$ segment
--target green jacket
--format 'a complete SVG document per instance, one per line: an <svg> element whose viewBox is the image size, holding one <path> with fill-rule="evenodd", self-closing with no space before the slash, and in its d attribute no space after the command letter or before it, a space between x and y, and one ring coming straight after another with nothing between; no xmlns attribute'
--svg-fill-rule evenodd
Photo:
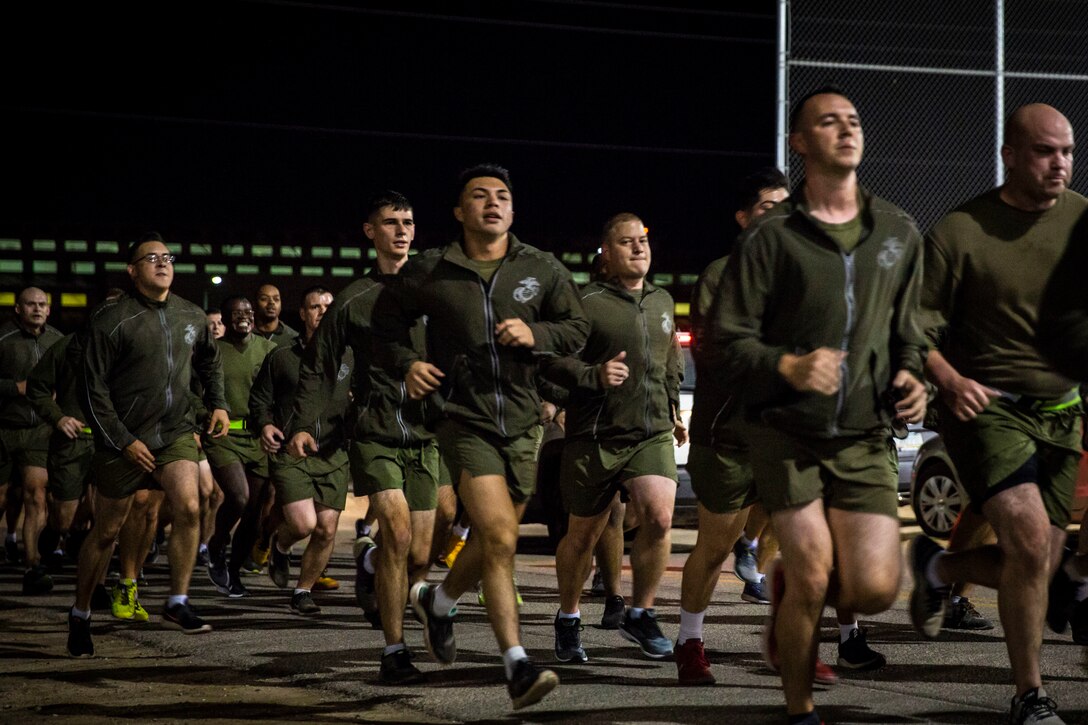
<svg viewBox="0 0 1088 725"><path fill-rule="evenodd" d="M269 333L261 332L254 327L253 334L267 340L272 342L277 345L288 345L301 334L280 320L275 330Z"/></svg>
<svg viewBox="0 0 1088 725"><path fill-rule="evenodd" d="M392 446L401 447L432 439L434 435L425 428L424 401L413 401L408 397L403 377L395 378L375 362L373 352L373 317L375 305L382 291L387 285L396 283L398 275L383 275L375 268L364 277L351 283L336 298L325 314L315 336L315 344L306 347L299 377L299 391L296 401L293 431L315 433L315 425L326 406L342 370L345 354L353 354L353 359L363 362L353 377L352 390L357 412L353 434L357 440L375 440ZM422 357L425 353L425 326L423 320L417 320L410 332L411 349Z"/></svg>
<svg viewBox="0 0 1088 725"><path fill-rule="evenodd" d="M590 283L582 289L581 303L591 326L585 345L578 355L550 360L544 364L544 378L571 390L567 405L566 433L568 438L603 440L642 440L673 429L673 410L678 408L683 366L673 322L674 303L669 293L646 282L641 294L629 292L615 281ZM631 373L619 387L603 389L598 375L602 365L622 351L627 352L624 361Z"/></svg>
<svg viewBox="0 0 1088 725"><path fill-rule="evenodd" d="M40 417L54 427L63 417L69 416L83 421L84 415L80 405L78 386L78 377L83 364L83 342L77 334L68 334L49 348L32 371L27 381L27 397Z"/></svg>
<svg viewBox="0 0 1088 725"><path fill-rule="evenodd" d="M382 293L374 313L374 331L380 363L395 377L402 380L412 363L425 358L412 346L409 334L412 322L426 315L428 360L445 373L440 391L446 415L468 426L506 438L518 437L539 424L540 398L534 381L540 357L572 354L583 345L589 328L568 270L550 254L524 244L511 233L508 252L488 283L479 275L464 252L460 240L440 249L427 250L411 259L400 272L401 282ZM510 317L523 319L533 332L535 345L532 350L498 344L494 331L497 323Z"/></svg>
<svg viewBox="0 0 1088 725"><path fill-rule="evenodd" d="M743 390L745 417L797 435L824 438L869 434L886 430L891 418L883 399L897 370L907 369L921 379L926 343L919 322L918 307L922 278L922 239L910 217L897 206L861 191L862 236L855 250L847 255L808 213L803 191L774 208L741 238L739 248L727 264L707 332L706 364L728 383ZM823 346L846 351L839 393L831 396L795 391L776 370L783 353L805 354Z"/></svg>
<svg viewBox="0 0 1088 725"><path fill-rule="evenodd" d="M48 349L62 338L63 334L51 326L45 325L41 333L36 336L26 331L13 319L0 327L0 428L27 428L39 426L43 421L26 396L19 393L17 387L18 382L27 380L31 371Z"/></svg>
<svg viewBox="0 0 1088 725"><path fill-rule="evenodd" d="M139 438L152 452L193 431L195 420L189 396L190 380L195 371L204 385L205 401L209 408L228 408L224 399L223 375L219 348L208 332L205 313L201 308L171 293L161 304L134 293L100 304L91 314L80 396L86 420L94 431L98 448L121 450Z"/></svg>
<svg viewBox="0 0 1088 725"><path fill-rule="evenodd" d="M266 424L273 424L287 435L292 426L299 391L300 369L307 346L300 334L287 346L279 346L266 356L250 391L249 406L249 428L257 436ZM310 430L323 453L330 453L344 445L347 433L346 416L351 403L350 396L353 356L349 348L333 378L334 385L331 396L322 399L321 409Z"/></svg>
<svg viewBox="0 0 1088 725"><path fill-rule="evenodd" d="M707 337L707 319L711 315L729 257L725 256L711 262L699 277L692 292L690 315L691 333L691 351L696 371L696 388L694 393L689 432L690 439L693 444L711 446L718 440L723 439L739 443L736 432L729 427L740 410L739 397L735 395L734 386L723 384L721 373L708 364L708 356L703 354Z"/></svg>
<svg viewBox="0 0 1088 725"><path fill-rule="evenodd" d="M236 344L224 338L215 341L219 349L222 364L225 394L229 414L232 420L245 419L249 414L249 401L251 388L265 357L277 347L276 343L256 334L251 334L246 341Z"/></svg>

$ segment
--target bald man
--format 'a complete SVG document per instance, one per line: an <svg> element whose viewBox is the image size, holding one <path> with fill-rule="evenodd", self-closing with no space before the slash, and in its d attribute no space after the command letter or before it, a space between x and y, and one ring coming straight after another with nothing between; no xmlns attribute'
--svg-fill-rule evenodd
<svg viewBox="0 0 1088 725"><path fill-rule="evenodd" d="M1042 687L1039 663L1048 583L1060 560L1081 451L1081 405L1077 381L1056 370L1037 348L1039 304L1046 284L1069 246L1071 233L1088 206L1087 199L1069 189L1075 136L1068 120L1050 105L1034 104L1018 108L1008 119L1002 154L1007 171L1005 184L963 204L941 220L927 236L922 307L927 334L933 347L926 362L926 374L939 390L937 406L941 435L973 503L994 527L999 544L948 554L925 536L914 540L911 553L915 579L910 612L916 629L931 639L939 634L948 584L964 580L996 588L1016 690L1010 722L1062 722Z"/></svg>
<svg viewBox="0 0 1088 725"><path fill-rule="evenodd" d="M47 516L46 491L48 478L46 463L51 426L34 409L26 395L26 381L29 374L48 348L64 336L46 322L51 308L46 293L36 287L27 287L17 294L14 319L0 327L0 484L5 484L16 472L23 485L24 523L22 531L26 557L26 567L22 587L23 594L34 595L48 593L54 584L42 562L38 548L38 538L45 526Z"/></svg>

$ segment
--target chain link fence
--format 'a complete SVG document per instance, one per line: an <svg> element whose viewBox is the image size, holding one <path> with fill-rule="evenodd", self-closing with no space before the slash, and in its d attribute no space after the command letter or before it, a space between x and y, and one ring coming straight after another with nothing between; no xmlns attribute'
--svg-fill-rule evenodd
<svg viewBox="0 0 1088 725"><path fill-rule="evenodd" d="M865 130L866 150L859 176L864 186L908 210L924 231L957 204L1000 183L1002 174L998 152L1004 118L1016 107L1033 101L1053 104L1069 118L1075 131L1088 135L1088 24L1084 23L1083 0L918 0L900 4L846 0L780 0L786 47L786 107L812 89L831 82L842 87L857 106ZM783 147L780 158L788 164L791 183L801 178L799 159ZM1088 173L1074 174L1072 189L1088 192Z"/></svg>

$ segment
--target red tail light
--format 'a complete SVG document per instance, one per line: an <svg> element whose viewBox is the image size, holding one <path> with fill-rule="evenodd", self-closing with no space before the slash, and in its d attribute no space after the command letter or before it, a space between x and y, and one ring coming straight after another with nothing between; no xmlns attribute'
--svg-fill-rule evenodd
<svg viewBox="0 0 1088 725"><path fill-rule="evenodd" d="M690 347L692 340L692 333L689 331L678 331L677 333L678 341L682 347Z"/></svg>

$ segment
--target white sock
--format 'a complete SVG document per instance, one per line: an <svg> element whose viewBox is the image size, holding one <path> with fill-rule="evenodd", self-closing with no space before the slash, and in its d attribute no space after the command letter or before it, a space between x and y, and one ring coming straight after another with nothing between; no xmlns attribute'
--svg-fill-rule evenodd
<svg viewBox="0 0 1088 725"><path fill-rule="evenodd" d="M695 613L689 612L681 607L680 612L680 627L677 640L677 644L681 645L690 639L702 639L703 631L703 622L706 610Z"/></svg>
<svg viewBox="0 0 1088 725"><path fill-rule="evenodd" d="M79 610L73 606L70 611L72 616L85 620L89 620L91 616L91 610Z"/></svg>
<svg viewBox="0 0 1088 725"><path fill-rule="evenodd" d="M558 613L558 619L571 619L580 618L580 610L577 610L573 613L569 613L565 612L560 609Z"/></svg>
<svg viewBox="0 0 1088 725"><path fill-rule="evenodd" d="M937 572L937 565L941 557L945 555L945 552L941 552L931 558L926 567L925 576L929 584L933 587L938 589L946 587L947 583L942 580Z"/></svg>
<svg viewBox="0 0 1088 725"><path fill-rule="evenodd" d="M630 607L626 610L630 619L638 619L646 609L642 608L634 607Z"/></svg>
<svg viewBox="0 0 1088 725"><path fill-rule="evenodd" d="M167 602L167 606L172 607L179 604L183 604L187 603L188 599L188 595L169 595Z"/></svg>
<svg viewBox="0 0 1088 725"><path fill-rule="evenodd" d="M511 680L513 676L514 670L518 662L528 658L525 649L521 646L513 646L503 653L503 658L506 676L507 680Z"/></svg>
<svg viewBox="0 0 1088 725"><path fill-rule="evenodd" d="M365 523L362 529L362 536L370 536L372 529L371 525Z"/></svg>
<svg viewBox="0 0 1088 725"><path fill-rule="evenodd" d="M844 643L849 640L853 632L858 629L858 624L856 620L850 624L840 624L840 643Z"/></svg>
<svg viewBox="0 0 1088 725"><path fill-rule="evenodd" d="M754 548L754 541L750 539L743 533L739 538L740 543L742 543L745 547L750 548Z"/></svg>
<svg viewBox="0 0 1088 725"><path fill-rule="evenodd" d="M397 652L397 651L406 649L405 643L401 642L390 645L385 646L383 650L383 656L391 654Z"/></svg>
<svg viewBox="0 0 1088 725"><path fill-rule="evenodd" d="M201 543L198 550L200 552L207 552L208 548L207 544Z"/></svg>
<svg viewBox="0 0 1088 725"><path fill-rule="evenodd" d="M364 556L363 566L366 571L371 574L375 574L376 572L374 560L374 557L377 551L376 545L368 548Z"/></svg>
<svg viewBox="0 0 1088 725"><path fill-rule="evenodd" d="M444 585L439 585L435 588L432 610L433 613L441 617L446 617L453 616L456 612L457 599L450 597L444 588Z"/></svg>
<svg viewBox="0 0 1088 725"><path fill-rule="evenodd" d="M297 595L301 593L310 593L312 589L304 588L295 588L293 591L293 595Z"/></svg>
<svg viewBox="0 0 1088 725"><path fill-rule="evenodd" d="M454 524L451 528L451 533L456 536L463 540L467 538L470 528L470 527L461 526L460 524Z"/></svg>

